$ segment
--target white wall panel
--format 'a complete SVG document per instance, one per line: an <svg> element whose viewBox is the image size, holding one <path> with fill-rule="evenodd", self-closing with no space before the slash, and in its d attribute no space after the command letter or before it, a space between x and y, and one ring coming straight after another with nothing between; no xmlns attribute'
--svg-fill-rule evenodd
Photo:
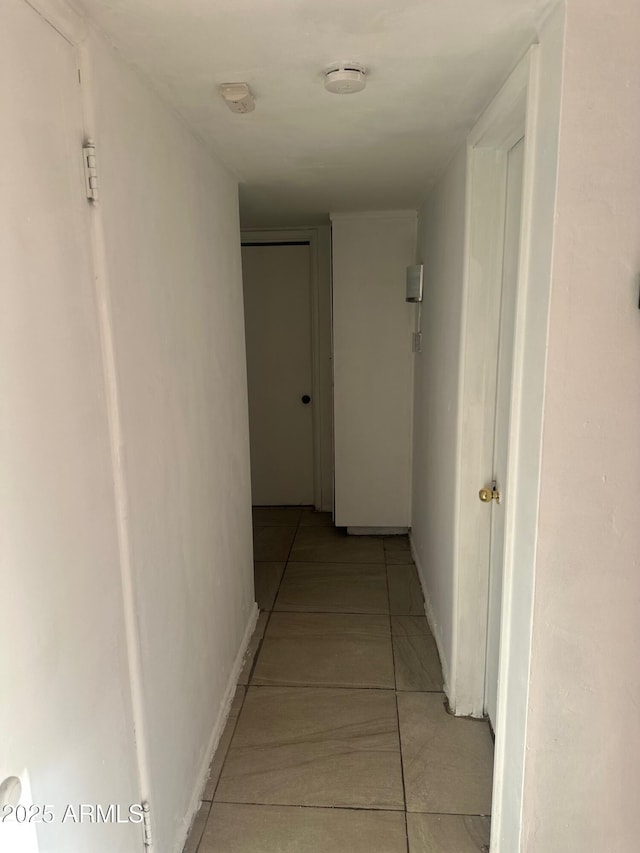
<svg viewBox="0 0 640 853"><path fill-rule="evenodd" d="M417 214L410 210L382 213L332 215L333 257L334 396L335 420L335 510L337 525L355 527L408 527L410 523L413 353L411 336L416 308L405 303L406 266L415 263Z"/></svg>

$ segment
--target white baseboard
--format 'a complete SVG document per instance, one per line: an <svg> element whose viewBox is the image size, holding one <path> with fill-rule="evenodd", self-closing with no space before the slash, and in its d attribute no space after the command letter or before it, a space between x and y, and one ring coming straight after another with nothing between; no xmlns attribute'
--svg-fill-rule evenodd
<svg viewBox="0 0 640 853"><path fill-rule="evenodd" d="M443 644L440 625L436 620L430 595L425 583L425 573L421 564L410 533L409 538L412 557L416 565L425 603L425 614L430 628L435 640L442 668L443 676L443 689L449 701L450 695L449 687L450 681L450 669L448 661L443 653Z"/></svg>
<svg viewBox="0 0 640 853"><path fill-rule="evenodd" d="M208 780L210 766L227 721L248 646L255 629L259 614L258 606L254 603L239 650L236 656L233 667L228 680L224 696L204 754L203 760L196 776L193 791L185 817L182 823L182 831L174 849L175 853L182 853L187 837L200 806L202 796Z"/></svg>
<svg viewBox="0 0 640 853"><path fill-rule="evenodd" d="M371 527L347 526L347 533L350 535L367 535L384 536L405 535L409 532L407 527L383 527L377 526Z"/></svg>

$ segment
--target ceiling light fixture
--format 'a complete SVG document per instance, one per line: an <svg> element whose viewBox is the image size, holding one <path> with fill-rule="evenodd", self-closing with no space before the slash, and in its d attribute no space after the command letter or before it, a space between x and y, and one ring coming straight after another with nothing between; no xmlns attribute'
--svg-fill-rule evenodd
<svg viewBox="0 0 640 853"><path fill-rule="evenodd" d="M238 83L224 83L219 85L219 90L223 98L232 112L239 113L246 113L255 110L255 101L253 96L247 83L240 82Z"/></svg>
<svg viewBox="0 0 640 853"><path fill-rule="evenodd" d="M356 63L350 62L343 62L334 64L325 70L325 88L330 92L336 94L349 94L361 91L365 88L366 82L366 68Z"/></svg>

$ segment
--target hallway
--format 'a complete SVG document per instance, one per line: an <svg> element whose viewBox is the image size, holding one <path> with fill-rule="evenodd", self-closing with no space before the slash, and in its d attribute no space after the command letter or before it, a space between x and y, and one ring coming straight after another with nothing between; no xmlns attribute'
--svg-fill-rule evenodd
<svg viewBox="0 0 640 853"><path fill-rule="evenodd" d="M332 526L330 515L299 508L255 508L254 523L256 597L261 611L226 727L213 762L203 800L184 853L270 853L287 850L299 853L377 853L478 853L488 849L492 761L493 746L487 723L453 718L445 711L439 658L424 613L424 602L407 537L349 537Z"/></svg>
<svg viewBox="0 0 640 853"><path fill-rule="evenodd" d="M640 3L636 0L450 0L204 2L200 0L5 0L0 5L0 75L5 82L0 207L1 590L2 683L0 773L0 849L18 853L341 853L481 853L637 853L640 834L640 524L640 311ZM303 435L278 429L292 411L305 428L293 474L306 474L299 494L258 492L250 428L252 383L276 424L263 456ZM263 256L286 245L299 256L299 284L277 302L266 291L245 311L243 256L250 244ZM258 338L253 378L246 354L251 329L284 344L264 305L301 345L278 360ZM377 538L379 530L410 530L410 538ZM273 389L290 374L281 412ZM286 482L280 460L268 470ZM496 722L494 744L484 714Z"/></svg>

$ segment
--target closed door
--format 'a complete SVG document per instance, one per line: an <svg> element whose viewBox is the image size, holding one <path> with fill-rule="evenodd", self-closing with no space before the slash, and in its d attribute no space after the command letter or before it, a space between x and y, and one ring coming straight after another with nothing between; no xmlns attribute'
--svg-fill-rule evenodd
<svg viewBox="0 0 640 853"><path fill-rule="evenodd" d="M314 499L314 464L311 325L310 251L308 244L269 244L265 245L244 245L242 251L250 429L252 498L253 505L311 505Z"/></svg>
<svg viewBox="0 0 640 853"><path fill-rule="evenodd" d="M524 140L520 140L510 151L508 157L501 301L496 391L493 455L493 481L496 491L500 492L500 500L491 500L491 538L488 617L487 655L485 675L485 709L495 730L498 724L497 715L497 701L500 646L501 611L505 524L505 513L508 496L504 491L508 462L510 411L515 312L519 256Z"/></svg>

